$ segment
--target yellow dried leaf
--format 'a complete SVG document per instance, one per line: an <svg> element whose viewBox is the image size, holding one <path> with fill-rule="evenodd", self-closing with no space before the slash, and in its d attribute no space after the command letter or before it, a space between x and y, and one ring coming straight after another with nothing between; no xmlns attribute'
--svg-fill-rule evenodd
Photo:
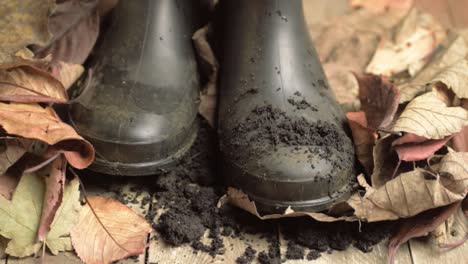
<svg viewBox="0 0 468 264"><path fill-rule="evenodd" d="M29 53L24 51L28 45L35 44L45 45L51 37L48 28L48 17L55 5L55 0L31 0L13 1L0 1L0 64L8 63L12 63L19 57L24 57L23 55Z"/></svg>
<svg viewBox="0 0 468 264"><path fill-rule="evenodd" d="M10 240L6 249L6 253L13 256L22 257L28 256L36 253L42 244L36 242L36 234L39 227L39 223L43 205L43 198L45 190L45 184L44 179L40 176L32 174L27 174L22 176L20 181L11 201L0 196L0 234ZM46 244L53 253L65 250L71 250L70 246L67 249L63 244L63 239L66 239L72 226L77 218L78 213L76 209L79 204L79 192L78 188L79 184L79 180L72 180L65 188L63 202L58 210L50 232L47 237Z"/></svg>
<svg viewBox="0 0 468 264"><path fill-rule="evenodd" d="M437 95L435 91L433 91L417 97L410 102L397 120L393 128L393 131L412 133L429 139L441 139L445 137L461 131L464 126L468 125L468 111L460 107L448 107Z"/></svg>

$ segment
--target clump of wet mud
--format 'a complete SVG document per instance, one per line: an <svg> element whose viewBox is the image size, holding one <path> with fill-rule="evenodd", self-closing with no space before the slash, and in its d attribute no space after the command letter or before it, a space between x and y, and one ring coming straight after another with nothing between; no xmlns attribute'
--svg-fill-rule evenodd
<svg viewBox="0 0 468 264"><path fill-rule="evenodd" d="M268 251L256 252L246 244L246 251L237 259L238 263L249 263L256 258L261 263L281 263L280 248L280 240L278 236L278 226L287 242L287 248L284 252L286 258L301 259L305 257L312 259L319 257L321 252L335 250L344 250L353 243L361 250L370 251L372 246L388 236L384 229L362 226L364 233L359 233L357 223L340 224L342 223L324 224L308 219L302 219L274 220L262 221L245 211L226 205L218 209L216 205L219 199L225 192L224 184L216 166L219 162L215 139L215 131L209 127L206 122L201 121L199 134L194 146L175 168L161 173L154 181L153 185L148 187L153 191L156 200L147 216L149 221L153 221L158 211L163 211L159 219L153 222L154 227L168 244L175 246L186 244L191 245L194 252L201 251L209 253L211 256L222 255L228 246L224 244L223 237L237 237L244 241L246 233L259 234L267 240L269 244ZM326 137L315 144L335 144L339 145L334 138L333 130L324 126L315 128L320 137ZM296 137L274 139L267 131L263 130L263 140L277 140L282 144L302 144L303 139ZM277 112L273 109L255 109L259 111L267 111L274 115L282 116L282 112ZM209 242L200 238L208 231ZM286 129L300 129L294 123L288 123L292 126ZM306 130L303 135L307 136L310 131Z"/></svg>

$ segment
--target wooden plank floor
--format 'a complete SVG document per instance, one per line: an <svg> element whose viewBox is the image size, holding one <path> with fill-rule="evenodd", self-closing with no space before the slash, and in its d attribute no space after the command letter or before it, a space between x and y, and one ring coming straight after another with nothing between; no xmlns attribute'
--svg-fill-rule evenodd
<svg viewBox="0 0 468 264"><path fill-rule="evenodd" d="M242 255L246 247L250 245L259 252L263 250L267 250L268 244L265 240L257 236L246 235L247 239L242 240L229 238L225 238L226 251L224 255L213 258L205 253L199 252L194 255L191 246L186 246L175 248L169 246L159 239L158 233L154 232L148 239L150 245L145 254L138 257L117 262L125 264L136 263L158 264L187 263L195 264L208 263L235 263L236 258ZM442 250L429 243L417 240L413 240L402 246L397 255L396 264L447 264L458 263L463 264L468 263L468 243L453 250ZM426 11L431 13L446 26L462 28L468 26L468 0L416 0L416 5ZM370 264L387 262L387 242L377 245L371 253L365 254L353 247L345 251L335 251L331 254L323 253L321 258L313 261L299 260L289 260L284 263L290 264L313 263L321 264L330 263ZM304 0L306 13L310 24L342 14L348 10L347 0ZM107 191L97 186L89 186L88 193L93 194L114 197L119 193L124 193L132 197L136 197L136 203L129 205L135 210L144 215L148 214L150 204L142 205L142 200L151 196L146 192L135 192L133 187L138 188L138 181L129 183L114 183L111 189L115 191ZM68 252L53 256L46 254L45 263L58 264L67 263L82 263L73 253ZM24 264L41 263L41 256L22 259L6 258L4 264ZM454 228L459 237L468 231L466 218L459 214ZM278 236L280 240L280 252L283 258L286 251L286 243L278 227ZM204 242L208 243L208 237ZM256 259L253 263L258 263Z"/></svg>

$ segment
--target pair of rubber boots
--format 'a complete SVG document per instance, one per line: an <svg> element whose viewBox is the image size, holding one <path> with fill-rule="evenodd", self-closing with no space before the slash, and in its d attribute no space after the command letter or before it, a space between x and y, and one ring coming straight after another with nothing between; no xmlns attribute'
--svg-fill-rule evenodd
<svg viewBox="0 0 468 264"><path fill-rule="evenodd" d="M269 0L221 0L218 7L221 20L216 26L219 34L221 75L219 84L218 131L220 148L223 155L223 173L229 185L239 188L255 201L258 209L264 212L278 212L290 207L296 210L319 211L326 209L335 202L348 197L353 176L354 155L352 142L345 132L345 118L330 89L309 36L303 12L302 0L277 1ZM90 169L109 174L135 176L154 174L162 168L170 167L189 149L197 134L197 115L200 85L196 57L191 38L196 28L197 1L180 0L123 0L113 12L109 29L97 50L93 78L87 81L89 86L69 110L70 123L96 148L96 159Z"/></svg>

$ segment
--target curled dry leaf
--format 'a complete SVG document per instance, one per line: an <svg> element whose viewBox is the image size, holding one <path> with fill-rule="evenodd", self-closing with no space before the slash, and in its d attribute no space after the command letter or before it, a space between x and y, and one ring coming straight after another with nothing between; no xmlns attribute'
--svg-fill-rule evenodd
<svg viewBox="0 0 468 264"><path fill-rule="evenodd" d="M364 112L347 112L346 115L352 133L356 154L359 161L363 166L367 174L371 176L373 169L373 148L377 137L376 133L367 128L367 122L366 117Z"/></svg>
<svg viewBox="0 0 468 264"><path fill-rule="evenodd" d="M5 130L7 134L18 136L25 138L39 140L51 145L54 150L63 152L70 164L75 167L81 169L85 168L91 164L94 159L94 148L90 143L77 134L75 130L70 126L62 122L55 113L52 108L48 107L44 108L36 104L18 104L14 103L8 104L0 103L0 126Z"/></svg>
<svg viewBox="0 0 468 264"><path fill-rule="evenodd" d="M25 0L23 1L2 1L0 4L0 64L9 64L13 63L18 59L22 57L31 57L31 53L25 48L31 44L44 44L48 42L51 36L48 30L48 17L54 6L55 0Z"/></svg>
<svg viewBox="0 0 468 264"><path fill-rule="evenodd" d="M0 101L5 101L25 103L43 102L46 103L64 103L68 101L68 96L64 87L60 81L56 79L50 74L37 68L30 66L21 66L6 70L0 70Z"/></svg>
<svg viewBox="0 0 468 264"><path fill-rule="evenodd" d="M145 219L129 208L116 200L99 197L91 197L87 199L92 207L88 204L81 210L78 223L71 231L72 243L79 257L85 262L91 264L109 263L131 256L142 254L146 248L146 240L149 233L152 229ZM93 240L93 244L88 242Z"/></svg>
<svg viewBox="0 0 468 264"><path fill-rule="evenodd" d="M364 75L355 75L359 85L359 98L361 102L361 108L365 113L367 120L368 128L375 130L379 128L384 128L390 125L398 108L400 95L398 90L393 83L390 82L387 78L371 74Z"/></svg>
<svg viewBox="0 0 468 264"><path fill-rule="evenodd" d="M437 95L435 91L433 91L417 97L410 102L397 120L393 128L394 131L398 131L410 133L430 139L442 139L453 134L461 131L464 126L468 125L468 111L460 107L448 107Z"/></svg>
<svg viewBox="0 0 468 264"><path fill-rule="evenodd" d="M65 179L65 175L67 163L64 156L61 155L57 158L42 171L41 172L48 176L46 178L46 188L44 196L43 208L37 233L37 241L43 241L46 236L50 230L52 222L55 217L57 211L62 202L64 191Z"/></svg>
<svg viewBox="0 0 468 264"><path fill-rule="evenodd" d="M201 62L201 69L207 80L201 92L199 109L199 113L208 121L211 126L214 126L215 120L217 101L217 87L216 89L217 82L219 65L216 57L210 44L208 39L210 34L212 34L212 28L210 23L194 33L193 37L194 45Z"/></svg>
<svg viewBox="0 0 468 264"><path fill-rule="evenodd" d="M447 205L458 201L463 200L468 191L468 153L461 153L451 152L444 157L438 166L441 166L436 172L437 174L418 168L413 171L401 174L397 177L385 183L385 185L365 195L365 198L371 202L377 207L391 212L401 218L414 216L419 213L430 209Z"/></svg>
<svg viewBox="0 0 468 264"><path fill-rule="evenodd" d="M404 20L400 28L396 30L396 35L391 39L383 38L365 72L376 74L382 74L386 76L390 76L406 72L413 77L426 63L432 53L443 39L445 37L445 33L441 25L431 16L416 9L412 9Z"/></svg>
<svg viewBox="0 0 468 264"><path fill-rule="evenodd" d="M455 213L460 206L460 202L455 202L455 203L448 205L444 207L431 210L420 214L414 217L404 220L400 225L398 232L390 238L389 247L389 263L394 263L394 257L399 247L411 239L416 237L427 236L430 232L434 230L439 226L452 215Z"/></svg>
<svg viewBox="0 0 468 264"><path fill-rule="evenodd" d="M255 204L255 202L250 199L247 194L238 189L228 187L226 195L220 198L217 207L219 208L228 203L234 206L242 209L254 215L260 219L264 220L297 217L307 216L312 218L318 221L324 222L347 221L357 221L358 219L353 216L339 216L335 217L324 213L316 212L305 212L295 211L290 208L288 208L281 214L260 215ZM345 203L344 206L350 208ZM338 204L341 206L342 204ZM330 210L334 210L333 208Z"/></svg>
<svg viewBox="0 0 468 264"><path fill-rule="evenodd" d="M417 96L432 90L433 79L446 69L464 59L468 54L468 47L466 42L463 37L455 34L450 34L447 38L440 46L445 47L436 53L426 67L416 75L414 79L399 86L401 96L400 103L408 102Z"/></svg>
<svg viewBox="0 0 468 264"><path fill-rule="evenodd" d="M81 207L79 199L80 198L79 183L79 179L74 179L66 184L63 193L63 198L59 207L55 214L55 216L45 240L47 246L50 250L52 254L56 255L60 251L69 251L73 250L70 235L70 231L75 224L77 224L79 211Z"/></svg>
<svg viewBox="0 0 468 264"><path fill-rule="evenodd" d="M401 161L417 161L426 159L433 155L437 151L443 147L453 136L446 136L445 138L436 140L423 137L414 134L408 133L393 142L393 145L398 156Z"/></svg>
<svg viewBox="0 0 468 264"><path fill-rule="evenodd" d="M392 144L396 138L389 135L382 138L377 141L373 150L373 157L374 169L371 176L371 184L374 189L377 189L383 186L394 177L395 171L399 169L398 164L398 157L396 153L392 148Z"/></svg>
<svg viewBox="0 0 468 264"><path fill-rule="evenodd" d="M389 8L393 8L406 10L408 9L412 6L413 0L349 0L351 6L354 7L362 7L367 9L373 12L379 13L383 12Z"/></svg>
<svg viewBox="0 0 468 264"><path fill-rule="evenodd" d="M435 78L431 81L437 85L444 85L455 93L458 98L468 98L468 61L465 57L463 59L452 65L445 68L435 76Z"/></svg>
<svg viewBox="0 0 468 264"><path fill-rule="evenodd" d="M62 61L75 64L81 64L85 61L92 49L97 39L99 32L100 18L96 8L98 1L94 0L90 1L70 0L58 4L54 12L49 20L49 28L53 35L51 41L44 45L34 46L33 50L37 58L43 58L51 53L53 61Z"/></svg>

